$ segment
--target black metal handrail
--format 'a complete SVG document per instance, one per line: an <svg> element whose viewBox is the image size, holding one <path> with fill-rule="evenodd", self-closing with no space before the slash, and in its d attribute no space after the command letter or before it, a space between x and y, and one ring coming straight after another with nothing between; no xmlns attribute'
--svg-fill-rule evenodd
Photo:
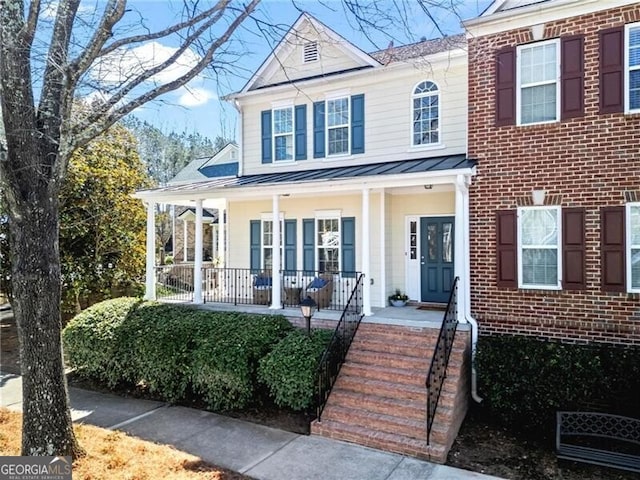
<svg viewBox="0 0 640 480"><path fill-rule="evenodd" d="M362 295L364 274L359 274L357 280L328 345L320 360L317 371L318 385L316 411L316 415L319 422L333 385L338 376L363 315L363 304Z"/></svg>
<svg viewBox="0 0 640 480"><path fill-rule="evenodd" d="M434 350L433 355L426 379L425 383L427 391L427 426L426 431L427 445L429 445L431 431L439 399L444 381L446 377L446 371L455 337L458 322L457 315L457 291L459 278L456 277L453 283L449 299L443 321Z"/></svg>

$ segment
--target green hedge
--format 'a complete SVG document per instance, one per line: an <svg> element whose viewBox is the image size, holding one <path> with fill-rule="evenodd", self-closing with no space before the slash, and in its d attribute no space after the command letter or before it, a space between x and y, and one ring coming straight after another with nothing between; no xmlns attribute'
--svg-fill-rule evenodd
<svg viewBox="0 0 640 480"><path fill-rule="evenodd" d="M265 384L277 405L295 410L303 410L313 405L316 380L316 373L318 362L328 344L333 332L326 330L314 330L310 337L301 331L294 331L278 343L272 351L260 361L258 372L258 379Z"/></svg>
<svg viewBox="0 0 640 480"><path fill-rule="evenodd" d="M553 432L556 410L603 410L612 413L628 414L634 407L640 394L640 348L593 345L562 344L523 337L500 336L480 338L477 351L477 366L480 394L484 399L483 405L493 417L507 425L546 436Z"/></svg>
<svg viewBox="0 0 640 480"><path fill-rule="evenodd" d="M234 320L217 324L215 335L204 335L194 352L192 378L194 391L201 394L209 407L218 410L223 409L242 408L253 397L258 363L293 327L284 317L263 316L243 314L230 314Z"/></svg>
<svg viewBox="0 0 640 480"><path fill-rule="evenodd" d="M216 312L197 310L188 307L141 301L137 299L123 298L99 303L71 320L63 332L63 338L67 362L81 374L101 381L112 387L121 382L145 383L150 391L169 401L181 400L190 389L203 395L208 405L213 408L242 408L251 397L256 380L257 361L293 328L284 317L240 314L231 312Z"/></svg>

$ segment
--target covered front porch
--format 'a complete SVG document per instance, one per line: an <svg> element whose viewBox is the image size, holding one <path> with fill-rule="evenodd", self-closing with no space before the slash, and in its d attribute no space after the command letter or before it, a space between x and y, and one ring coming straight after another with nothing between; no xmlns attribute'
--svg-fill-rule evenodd
<svg viewBox="0 0 640 480"><path fill-rule="evenodd" d="M347 302L358 277L365 276L362 284L363 314L371 316L388 305L388 297L397 290L407 293L412 301L445 303L454 277L460 277L458 301L459 320L464 322L469 296L468 280L469 260L468 246L469 206L468 187L475 170L475 163L461 155L381 164L235 177L142 191L135 194L147 204L147 259L145 299L163 298L194 303L267 308L271 311L294 307L309 295L315 299L321 311L340 312ZM156 203L190 206L194 210L195 237L194 262L188 265L158 266L154 255L155 235L153 210ZM202 253L202 216L205 209L215 208L228 219L220 227L217 245L219 263L216 267L204 264ZM434 292L440 296L426 297Z"/></svg>

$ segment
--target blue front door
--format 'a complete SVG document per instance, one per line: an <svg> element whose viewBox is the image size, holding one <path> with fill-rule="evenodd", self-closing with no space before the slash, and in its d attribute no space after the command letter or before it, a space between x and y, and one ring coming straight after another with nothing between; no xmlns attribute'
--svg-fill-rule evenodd
<svg viewBox="0 0 640 480"><path fill-rule="evenodd" d="M454 277L454 217L422 217L421 222L421 301L444 303L448 302L450 291Z"/></svg>

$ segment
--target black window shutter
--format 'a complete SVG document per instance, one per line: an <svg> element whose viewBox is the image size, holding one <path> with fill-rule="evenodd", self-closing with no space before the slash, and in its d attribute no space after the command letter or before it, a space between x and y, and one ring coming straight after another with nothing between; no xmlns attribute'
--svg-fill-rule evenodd
<svg viewBox="0 0 640 480"><path fill-rule="evenodd" d="M365 121L364 114L364 94L360 94L351 96L351 131L352 135L351 144L351 154L360 154L365 152L364 137L365 139L364 125Z"/></svg>
<svg viewBox="0 0 640 480"><path fill-rule="evenodd" d="M625 226L625 211L623 206L616 207L603 207L601 210L601 221L600 225L601 233L601 287L603 291L620 292L624 292L626 285Z"/></svg>
<svg viewBox="0 0 640 480"><path fill-rule="evenodd" d="M561 119L566 119L584 116L584 35L561 37Z"/></svg>
<svg viewBox="0 0 640 480"><path fill-rule="evenodd" d="M289 272L288 275L294 275L297 268L296 261L297 232L296 219L289 219L284 221L284 269Z"/></svg>
<svg viewBox="0 0 640 480"><path fill-rule="evenodd" d="M600 72L599 77L600 113L611 113L622 112L624 108L624 30L625 28L621 27L600 31L599 38Z"/></svg>
<svg viewBox="0 0 640 480"><path fill-rule="evenodd" d="M261 126L262 148L262 163L264 164L272 162L272 114L271 110L266 110L261 112Z"/></svg>
<svg viewBox="0 0 640 480"><path fill-rule="evenodd" d="M261 254L260 250L261 246L261 220L250 220L250 265L251 273L258 273L261 268Z"/></svg>
<svg viewBox="0 0 640 480"><path fill-rule="evenodd" d="M563 289L572 290L581 290L586 288L585 259L586 248L585 245L585 208L562 208L562 241Z"/></svg>
<svg viewBox="0 0 640 480"><path fill-rule="evenodd" d="M496 99L495 126L514 125L516 122L516 110L515 106L516 92L516 51L515 47L510 47L500 50L496 54Z"/></svg>
<svg viewBox="0 0 640 480"><path fill-rule="evenodd" d="M355 277L355 268L356 264L355 251L355 217L345 217L341 219L342 235L341 243L342 265L343 277L347 278L351 278Z"/></svg>
<svg viewBox="0 0 640 480"><path fill-rule="evenodd" d="M313 158L321 158L325 157L325 102L323 101L313 103Z"/></svg>
<svg viewBox="0 0 640 480"><path fill-rule="evenodd" d="M517 219L515 210L502 210L496 212L496 251L497 255L496 259L497 267L497 286L507 288L517 288Z"/></svg>
<svg viewBox="0 0 640 480"><path fill-rule="evenodd" d="M303 263L304 275L315 275L315 270L315 219L303 219Z"/></svg>
<svg viewBox="0 0 640 480"><path fill-rule="evenodd" d="M299 105L295 107L295 160L298 161L307 159L307 105Z"/></svg>

